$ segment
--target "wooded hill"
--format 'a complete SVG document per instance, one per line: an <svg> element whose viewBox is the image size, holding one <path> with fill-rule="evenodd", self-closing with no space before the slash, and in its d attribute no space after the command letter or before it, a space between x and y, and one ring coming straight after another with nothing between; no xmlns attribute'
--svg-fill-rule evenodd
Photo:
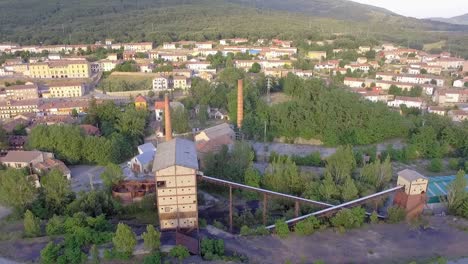
<svg viewBox="0 0 468 264"><path fill-rule="evenodd" d="M25 0L21 1L5 0L0 3L0 41L12 41L24 44L48 44L85 42L90 43L107 38L113 38L117 41L153 41L157 43L182 39L202 40L235 37L300 39L309 38L313 39L328 38L333 33L341 33L364 37L375 37L379 40L415 44L434 42L445 39L455 42L464 36L461 31L468 32L468 27L437 22L403 17L383 9L341 0L326 1L322 0L297 0L287 1L287 5L279 0L261 0L252 2L244 0L142 0L135 1L123 0L105 0L101 1L85 0Z"/></svg>

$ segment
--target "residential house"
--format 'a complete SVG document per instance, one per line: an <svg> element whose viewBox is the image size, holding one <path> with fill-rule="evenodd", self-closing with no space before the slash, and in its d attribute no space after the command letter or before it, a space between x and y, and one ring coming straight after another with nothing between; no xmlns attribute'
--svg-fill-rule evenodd
<svg viewBox="0 0 468 264"><path fill-rule="evenodd" d="M145 97L141 95L138 95L135 99L135 108L139 110L146 110L147 108L147 101Z"/></svg>
<svg viewBox="0 0 468 264"><path fill-rule="evenodd" d="M73 115L74 113L81 114L85 113L87 108L89 104L88 100L64 99L57 100L44 102L38 107L41 115Z"/></svg>
<svg viewBox="0 0 468 264"><path fill-rule="evenodd" d="M35 172L43 175L48 173L52 170L55 169L59 170L69 181L71 178L71 170L61 161L57 159L52 158L48 158L43 161L35 164L34 163L32 167Z"/></svg>
<svg viewBox="0 0 468 264"><path fill-rule="evenodd" d="M326 51L310 51L307 53L307 57L310 59L315 60L319 60L326 59L327 57L327 55Z"/></svg>
<svg viewBox="0 0 468 264"><path fill-rule="evenodd" d="M177 75L173 77L174 89L179 89L186 90L190 88L190 79L189 79L185 76L177 76Z"/></svg>
<svg viewBox="0 0 468 264"><path fill-rule="evenodd" d="M345 85L352 88L362 88L366 86L365 83L365 79L355 78L349 77L345 77L344 81L344 85Z"/></svg>
<svg viewBox="0 0 468 264"><path fill-rule="evenodd" d="M156 151L156 149L152 143L145 143L145 144L138 146L138 150L139 154L133 158L131 160L129 164L130 167L132 171L139 173L149 173L152 171L152 167L154 158Z"/></svg>
<svg viewBox="0 0 468 264"><path fill-rule="evenodd" d="M209 117L210 119L214 119L229 120L229 116L226 110L218 108L210 108Z"/></svg>
<svg viewBox="0 0 468 264"><path fill-rule="evenodd" d="M440 105L451 105L459 103L467 103L468 101L468 89L437 89L433 97L433 101Z"/></svg>
<svg viewBox="0 0 468 264"><path fill-rule="evenodd" d="M4 166L18 169L23 168L31 168L38 163L43 162L47 159L54 157L52 153L43 152L39 151L8 151L6 155L0 159L1 162Z"/></svg>
<svg viewBox="0 0 468 264"><path fill-rule="evenodd" d="M213 42L196 42L195 45L196 48L201 49L212 49L213 47Z"/></svg>
<svg viewBox="0 0 468 264"><path fill-rule="evenodd" d="M421 98L413 97L396 96L395 99L396 100L390 101L386 104L391 107L398 108L402 106L402 105L406 105L406 107L411 108L415 108L422 109L424 105L424 101Z"/></svg>
<svg viewBox="0 0 468 264"><path fill-rule="evenodd" d="M200 158L201 158L208 153L218 152L221 148L225 145L229 147L233 145L236 139L236 135L234 131L230 126L230 125L226 123L222 123L222 124L211 127L203 130L195 136L195 142L197 151Z"/></svg>
<svg viewBox="0 0 468 264"><path fill-rule="evenodd" d="M369 46L359 46L358 50L359 52L359 53L363 54L367 52L371 51L371 47Z"/></svg>
<svg viewBox="0 0 468 264"><path fill-rule="evenodd" d="M30 113L37 113L38 111L39 104L39 100L35 99L29 99L27 100L23 100L19 101L13 100L0 100L0 118L3 119L14 117L21 114Z"/></svg>
<svg viewBox="0 0 468 264"><path fill-rule="evenodd" d="M439 58L437 61L437 65L442 67L444 69L457 69L462 68L465 62L464 59L458 58L446 57L448 58Z"/></svg>
<svg viewBox="0 0 468 264"><path fill-rule="evenodd" d="M467 87L468 87L468 77L465 77L465 78L457 80L454 81L453 86L454 87L460 88Z"/></svg>
<svg viewBox="0 0 468 264"><path fill-rule="evenodd" d="M29 76L33 78L50 78L48 79L57 78L89 78L91 75L91 68L89 63L85 60L59 60L55 61L44 62L31 64L29 66Z"/></svg>
<svg viewBox="0 0 468 264"><path fill-rule="evenodd" d="M452 121L456 122L460 122L467 121L468 119L468 111L458 110L452 110L448 112L448 116L452 119Z"/></svg>
<svg viewBox="0 0 468 264"><path fill-rule="evenodd" d="M15 85L9 86L5 88L6 95L6 99L9 100L19 100L38 99L39 97L38 86L35 84L31 83L27 83L24 85Z"/></svg>
<svg viewBox="0 0 468 264"><path fill-rule="evenodd" d="M173 78L171 77L166 77L161 75L156 77L153 80L153 90L156 91L165 91L173 88Z"/></svg>
<svg viewBox="0 0 468 264"><path fill-rule="evenodd" d="M197 72L201 70L206 70L211 65L210 62L206 61L190 61L185 64L187 69L189 69L195 72Z"/></svg>
<svg viewBox="0 0 468 264"><path fill-rule="evenodd" d="M71 82L55 82L49 85L49 96L52 98L61 98L80 97L84 95L86 90L86 85L82 82L73 81Z"/></svg>
<svg viewBox="0 0 468 264"><path fill-rule="evenodd" d="M436 106L432 106L428 107L428 113L430 113L438 115L444 116L446 115L446 111L444 107Z"/></svg>

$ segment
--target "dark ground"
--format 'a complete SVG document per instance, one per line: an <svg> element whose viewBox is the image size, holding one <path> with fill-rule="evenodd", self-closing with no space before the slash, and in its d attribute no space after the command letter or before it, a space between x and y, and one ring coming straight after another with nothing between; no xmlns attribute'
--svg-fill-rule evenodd
<svg viewBox="0 0 468 264"><path fill-rule="evenodd" d="M251 263L285 263L289 261L293 263L312 263L317 260L321 260L328 264L333 263L406 263L416 260L428 259L440 256L450 259L456 259L468 256L468 221L458 220L454 221L453 217L435 217L429 217L429 227L425 229L421 227L407 224L388 224L366 225L362 228L354 230L341 234L331 229L320 231L310 236L304 237L292 235L286 239L280 239L275 236L255 237L239 237L226 239L226 250L239 253L248 257Z"/></svg>

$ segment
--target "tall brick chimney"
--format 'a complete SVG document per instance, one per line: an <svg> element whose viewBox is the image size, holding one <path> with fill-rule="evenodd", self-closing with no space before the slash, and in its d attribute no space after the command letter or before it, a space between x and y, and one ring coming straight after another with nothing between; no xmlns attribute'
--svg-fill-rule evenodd
<svg viewBox="0 0 468 264"><path fill-rule="evenodd" d="M168 94L165 94L165 105L164 109L165 117L165 133L166 141L168 141L172 140L172 127L171 120L170 107Z"/></svg>
<svg viewBox="0 0 468 264"><path fill-rule="evenodd" d="M243 81L244 80L240 79L238 81L238 88L237 107L237 125L239 129L241 129L243 120Z"/></svg>

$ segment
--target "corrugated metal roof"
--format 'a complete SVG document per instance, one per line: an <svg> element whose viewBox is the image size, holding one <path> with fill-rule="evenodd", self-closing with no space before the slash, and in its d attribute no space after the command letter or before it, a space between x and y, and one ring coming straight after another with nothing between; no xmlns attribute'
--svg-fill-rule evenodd
<svg viewBox="0 0 468 264"><path fill-rule="evenodd" d="M447 190L448 186L451 182L455 180L456 175L453 175L449 176L445 176L429 177L428 189L427 191L428 203L436 203L440 202L440 201L439 197L448 195L447 194ZM464 177L468 180L468 174ZM468 186L466 186L466 190L468 193Z"/></svg>
<svg viewBox="0 0 468 264"><path fill-rule="evenodd" d="M156 171L167 168L171 166L177 165L198 170L198 162L197 155L194 142L184 139L177 138L170 141L159 144L156 152L156 156L154 160L153 167L153 171Z"/></svg>

